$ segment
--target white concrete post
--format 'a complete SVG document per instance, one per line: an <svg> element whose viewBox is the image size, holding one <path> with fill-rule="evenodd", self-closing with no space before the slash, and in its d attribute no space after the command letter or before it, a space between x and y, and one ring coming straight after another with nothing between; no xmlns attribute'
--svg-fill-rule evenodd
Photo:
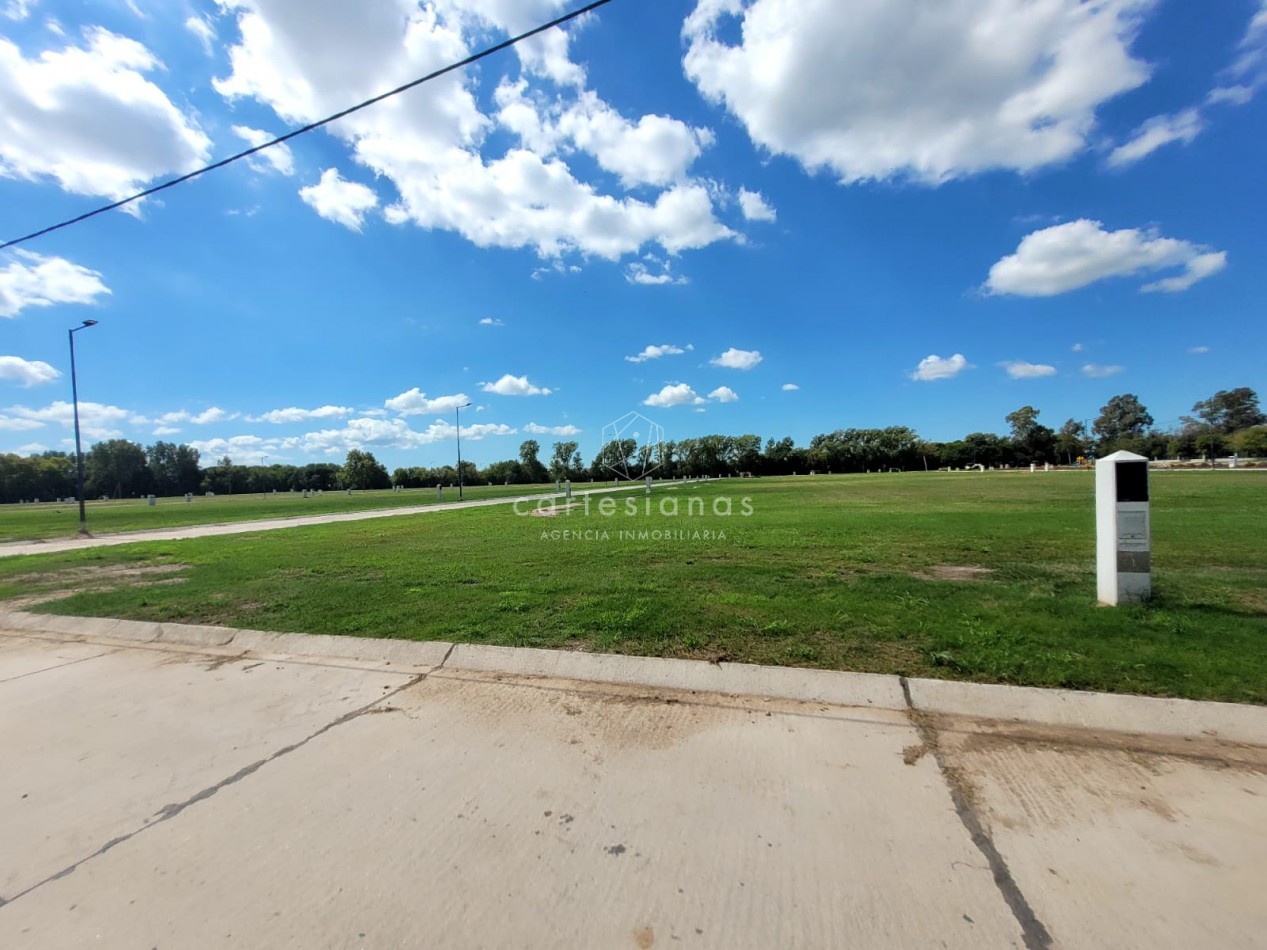
<svg viewBox="0 0 1267 950"><path fill-rule="evenodd" d="M437 501L441 501L442 497L443 485L437 485L436 490L436 497Z"/></svg>
<svg viewBox="0 0 1267 950"><path fill-rule="evenodd" d="M148 504L150 506L156 506L156 496L152 494L147 496Z"/></svg>
<svg viewBox="0 0 1267 950"><path fill-rule="evenodd" d="M570 499L572 495L572 488L570 479L565 481L565 495L566 499Z"/></svg>
<svg viewBox="0 0 1267 950"><path fill-rule="evenodd" d="M645 484L647 493L650 493L653 481L652 476L648 475L645 478Z"/></svg>
<svg viewBox="0 0 1267 950"><path fill-rule="evenodd" d="M1097 584L1098 601L1110 605L1147 600L1151 595L1151 559L1148 461L1143 456L1120 450L1096 462Z"/></svg>

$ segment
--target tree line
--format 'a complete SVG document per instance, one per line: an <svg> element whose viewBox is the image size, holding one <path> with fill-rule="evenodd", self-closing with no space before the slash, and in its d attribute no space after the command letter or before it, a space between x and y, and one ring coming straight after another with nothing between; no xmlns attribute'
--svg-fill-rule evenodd
<svg viewBox="0 0 1267 950"><path fill-rule="evenodd" d="M463 460L461 478L465 485L536 484L553 481L611 480L616 470L636 476L653 467L656 478L732 475L785 475L812 471L842 473L883 470L912 470L1053 463L1070 464L1124 448L1150 458L1194 459L1231 454L1267 459L1267 422L1253 388L1222 390L1200 402L1173 429L1161 430L1137 395L1127 393L1112 397L1091 424L1071 418L1055 430L1040 422L1040 410L1026 404L1006 416L1008 434L977 432L949 442L926 441L908 426L839 429L814 436L807 446L797 446L790 437L762 440L759 435L710 435L665 442L655 448L624 439L608 442L587 465L576 441L556 441L544 462L540 443L530 438L522 443L517 457L480 467ZM412 488L456 485L459 471L453 466L396 468L390 475L370 451L350 450L344 463L238 465L227 456L204 468L197 448L161 441L147 447L122 438L95 443L85 456L85 497L179 496L189 492L223 494L313 490ZM0 453L0 503L74 497L74 455L50 451L28 457Z"/></svg>

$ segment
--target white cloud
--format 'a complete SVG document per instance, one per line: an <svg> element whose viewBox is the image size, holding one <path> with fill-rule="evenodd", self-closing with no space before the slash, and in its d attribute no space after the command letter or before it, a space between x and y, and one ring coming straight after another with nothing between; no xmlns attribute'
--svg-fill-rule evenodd
<svg viewBox="0 0 1267 950"><path fill-rule="evenodd" d="M1206 96L1206 104L1213 105L1226 103L1233 105L1243 105L1251 101L1256 91L1254 87L1241 84L1236 84L1229 86L1215 87Z"/></svg>
<svg viewBox="0 0 1267 950"><path fill-rule="evenodd" d="M122 437L123 433L119 426L124 424L135 425L145 425L149 421L144 416L116 406L81 400L79 404L79 414L82 433L89 438L97 439ZM73 404L65 401L56 401L41 409L33 409L23 406L10 406L3 412L14 422L7 428L32 429L47 424L58 424L68 429L73 426Z"/></svg>
<svg viewBox="0 0 1267 950"><path fill-rule="evenodd" d="M386 400L384 404L385 409L396 412L403 416L447 412L464 407L472 401L463 393L430 398L417 387L414 388Z"/></svg>
<svg viewBox="0 0 1267 950"><path fill-rule="evenodd" d="M1202 345L1189 348L1188 353L1198 355L1206 354L1210 352L1210 347Z"/></svg>
<svg viewBox="0 0 1267 950"><path fill-rule="evenodd" d="M740 400L738 394L730 388L726 386L721 386L709 393L707 398L723 403L729 403Z"/></svg>
<svg viewBox="0 0 1267 950"><path fill-rule="evenodd" d="M783 391L796 391L800 389L799 385L792 383L786 383L781 386Z"/></svg>
<svg viewBox="0 0 1267 950"><path fill-rule="evenodd" d="M580 434L582 430L571 424L559 426L541 426L534 423L530 423L524 427L524 431L531 434L562 436L572 436Z"/></svg>
<svg viewBox="0 0 1267 950"><path fill-rule="evenodd" d="M164 425L160 425L153 430L152 434L157 437L179 434L182 430L182 428Z"/></svg>
<svg viewBox="0 0 1267 950"><path fill-rule="evenodd" d="M319 430L288 438L264 441L252 436L238 437L242 444L272 454L274 448L279 452L297 451L311 455L324 455L339 458L352 449L409 449L454 439L457 432L452 423L438 419L421 431L413 429L403 418L389 419L358 417L349 420L343 428ZM461 435L464 440L478 441L490 437L516 435L518 430L501 423L462 425ZM208 443L190 443L211 455L233 450L233 440L212 440Z"/></svg>
<svg viewBox="0 0 1267 950"><path fill-rule="evenodd" d="M665 356L683 354L687 350L672 344L649 345L641 352L633 356L626 356L624 360L634 363L640 363L661 358Z"/></svg>
<svg viewBox="0 0 1267 950"><path fill-rule="evenodd" d="M355 410L349 407L327 405L312 409L305 409L293 407L271 410L256 416L247 416L248 421L255 422L264 422L274 424L291 424L314 419L339 418L353 414Z"/></svg>
<svg viewBox="0 0 1267 950"><path fill-rule="evenodd" d="M518 35L553 17L565 9L568 0L437 0L435 5L448 17L469 26L468 21L474 21L512 35ZM581 86L586 78L584 69L568 58L571 30L555 29L521 42L514 48L524 72L548 78L561 86ZM590 18L585 18L574 25L581 26Z"/></svg>
<svg viewBox="0 0 1267 950"><path fill-rule="evenodd" d="M1016 252L1001 259L993 265L983 289L989 293L1028 296L1051 296L1074 290L1103 279L1177 267L1183 268L1182 274L1142 286L1142 290L1180 291L1222 269L1226 262L1226 255L1183 240L1161 237L1155 229L1127 229L1107 232L1099 221L1081 219L1030 233L1022 239Z"/></svg>
<svg viewBox="0 0 1267 950"><path fill-rule="evenodd" d="M0 317L13 317L26 307L45 307L64 303L93 304L99 296L111 294L99 272L86 268L59 257L47 257L24 250L15 250L15 257L0 272Z"/></svg>
<svg viewBox="0 0 1267 950"><path fill-rule="evenodd" d="M206 55L211 56L214 50L214 45L217 35L209 17L191 15L184 22L185 28L197 38L201 44Z"/></svg>
<svg viewBox="0 0 1267 950"><path fill-rule="evenodd" d="M1084 344L1079 342L1072 345L1071 350L1076 353L1079 352L1083 352L1086 348Z"/></svg>
<svg viewBox="0 0 1267 950"><path fill-rule="evenodd" d="M366 213L378 205L378 197L368 186L343 179L336 168L328 168L322 174L318 184L301 188L299 192L301 199L312 207L323 218L343 225L356 232L361 230Z"/></svg>
<svg viewBox="0 0 1267 950"><path fill-rule="evenodd" d="M0 10L0 14L6 18L15 21L24 21L29 15L31 8L37 4L38 0L8 0Z"/></svg>
<svg viewBox="0 0 1267 950"><path fill-rule="evenodd" d="M187 444L198 451L206 464L226 456L232 457L237 454L240 465L242 456L253 458L265 454L280 454L280 443L276 440L266 440L254 435L239 435L228 438L216 438L204 440L191 440Z"/></svg>
<svg viewBox="0 0 1267 950"><path fill-rule="evenodd" d="M500 379L493 383L484 382L480 383L482 391L494 393L505 396L521 396L550 395L552 390L531 384L526 376L516 377L510 374L505 374Z"/></svg>
<svg viewBox="0 0 1267 950"><path fill-rule="evenodd" d="M1250 88L1255 89L1266 80L1263 68L1267 61L1267 0L1260 0L1258 9L1254 14L1239 45L1240 54L1231 68L1233 75L1250 77Z"/></svg>
<svg viewBox="0 0 1267 950"><path fill-rule="evenodd" d="M643 401L644 405L661 408L669 408L681 405L702 405L705 401L688 384L682 383L665 385L660 391L649 396Z"/></svg>
<svg viewBox="0 0 1267 950"><path fill-rule="evenodd" d="M681 121L661 115L645 115L635 122L627 119L591 91L584 91L565 107L559 100L549 103L526 95L527 83L522 80L516 83L504 82L496 89L495 98L499 107L498 120L503 126L517 134L525 147L544 157L570 146L590 154L603 169L618 176L626 188L642 185L664 186L684 180L689 167L714 140L711 130L692 127Z"/></svg>
<svg viewBox="0 0 1267 950"><path fill-rule="evenodd" d="M1130 140L1114 149L1106 160L1111 167L1121 167L1132 164L1167 144L1178 141L1187 144L1194 140L1202 130L1203 124L1199 111L1193 107L1174 115L1157 116L1147 121L1136 130Z"/></svg>
<svg viewBox="0 0 1267 950"><path fill-rule="evenodd" d="M830 169L844 182L902 176L932 184L994 168L1027 171L1069 159L1086 148L1099 105L1146 82L1149 68L1129 53L1136 29L1153 0L1106 0L1091 5L1077 0L996 0L985 5L977 0L853 0L700 0L684 25L686 73L706 97L723 105L741 121L756 144L772 153L794 156L809 170ZM735 46L720 37L740 20L730 34L743 37Z"/></svg>
<svg viewBox="0 0 1267 950"><path fill-rule="evenodd" d="M732 347L710 361L715 366L743 370L750 370L763 360L761 353L755 350L751 351L740 350Z"/></svg>
<svg viewBox="0 0 1267 950"><path fill-rule="evenodd" d="M192 119L175 106L163 91L143 75L163 66L143 44L94 26L85 32L86 45L46 51L29 60L13 42L0 36L0 176L29 180L52 178L67 192L120 199L159 175L191 171L207 161L212 143Z"/></svg>
<svg viewBox="0 0 1267 950"><path fill-rule="evenodd" d="M157 417L157 422L167 425L179 423L190 423L198 425L204 425L238 418L238 413L230 414L218 407L213 406L196 415L183 410L165 413Z"/></svg>
<svg viewBox="0 0 1267 950"><path fill-rule="evenodd" d="M739 191L739 201L742 213L745 219L751 221L757 221L772 222L776 220L777 215L775 210L760 193L750 191L741 187Z"/></svg>
<svg viewBox="0 0 1267 950"><path fill-rule="evenodd" d="M10 416L0 412L0 430L9 431L27 431L44 427L44 423L37 420L20 417Z"/></svg>
<svg viewBox="0 0 1267 950"><path fill-rule="evenodd" d="M293 155L288 145L281 143L254 154L248 161L258 172L266 167L257 160L262 160L282 175L291 176L294 172ZM276 136L264 131L241 125L235 125L231 127L234 134L251 146L256 147L273 140ZM334 171L337 177L337 171L331 169L327 171Z"/></svg>
<svg viewBox="0 0 1267 950"><path fill-rule="evenodd" d="M505 325L501 319L496 319L488 317L480 319L479 324L485 326L489 326L500 327Z"/></svg>
<svg viewBox="0 0 1267 950"><path fill-rule="evenodd" d="M327 131L349 146L354 160L394 186L399 196L383 212L390 223L454 231L480 247L531 248L548 261L572 254L616 260L654 243L670 254L737 237L715 217L707 188L684 177L687 168L712 135L663 115L627 119L582 87L585 72L568 59L568 31L553 31L516 47L528 86L502 85L494 114L481 113L476 95L481 72L471 69L424 85L340 121ZM424 8L405 0L340 7L338 17L315 18L307 6L273 0L231 0L241 38L229 50L231 73L213 84L226 99L254 98L289 123L306 122L458 60L488 41L488 33L528 27L562 6L561 0L441 0ZM568 164L576 151L586 151L628 188L636 184L645 194L635 197L580 178ZM520 138L508 147L497 129Z"/></svg>
<svg viewBox="0 0 1267 950"><path fill-rule="evenodd" d="M1161 279L1144 285L1140 289L1144 292L1180 292L1187 289L1200 280L1222 271L1226 265L1226 252L1206 252L1186 260L1184 271L1178 275Z"/></svg>
<svg viewBox="0 0 1267 950"><path fill-rule="evenodd" d="M45 452L49 450L49 446L36 442L32 442L18 447L16 451L18 455L31 456Z"/></svg>
<svg viewBox="0 0 1267 950"><path fill-rule="evenodd" d="M636 261L627 265L625 272L626 281L633 284L656 286L663 285L683 285L689 282L685 276L674 276L671 271L671 267L668 261L657 261L659 271L654 271L644 263Z"/></svg>
<svg viewBox="0 0 1267 950"><path fill-rule="evenodd" d="M912 379L918 381L932 381L953 378L966 369L972 368L963 355L957 353L948 358L943 358L937 355L931 355L921 360L916 369L911 375Z"/></svg>
<svg viewBox="0 0 1267 950"><path fill-rule="evenodd" d="M18 356L0 356L0 380L14 382L26 387L48 383L60 378L61 373L48 363L41 361L28 361Z"/></svg>
<svg viewBox="0 0 1267 950"><path fill-rule="evenodd" d="M1090 363L1082 366L1082 373L1086 376L1093 378L1107 378L1120 374L1125 368L1119 365L1102 365Z"/></svg>
<svg viewBox="0 0 1267 950"><path fill-rule="evenodd" d="M1056 367L1046 364L1037 364L1019 360L1005 361L999 364L1006 372L1009 377L1015 379L1022 379L1046 377L1056 375L1057 371Z"/></svg>

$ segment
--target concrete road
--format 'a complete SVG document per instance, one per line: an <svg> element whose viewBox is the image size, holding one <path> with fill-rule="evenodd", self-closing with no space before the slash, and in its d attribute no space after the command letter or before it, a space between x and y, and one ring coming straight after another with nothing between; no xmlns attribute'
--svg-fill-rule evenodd
<svg viewBox="0 0 1267 950"><path fill-rule="evenodd" d="M158 643L130 645L8 633L0 636L0 944L6 948L396 947L707 948L1262 946L1267 927L1267 751L1256 746L1122 736L934 717L921 713L516 676L437 665L413 667L327 657L260 656Z"/></svg>

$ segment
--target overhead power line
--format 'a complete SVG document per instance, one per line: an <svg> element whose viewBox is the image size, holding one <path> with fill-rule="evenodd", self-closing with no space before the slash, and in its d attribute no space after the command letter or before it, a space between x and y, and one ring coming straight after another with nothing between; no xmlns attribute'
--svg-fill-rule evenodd
<svg viewBox="0 0 1267 950"><path fill-rule="evenodd" d="M295 129L283 135L122 199L0 244L0 250L19 245L110 211L115 210L243 159L312 131L392 97L509 48L524 40L570 21L607 4L613 0L594 0L588 4L523 33L484 49L466 58L319 120Z"/></svg>

